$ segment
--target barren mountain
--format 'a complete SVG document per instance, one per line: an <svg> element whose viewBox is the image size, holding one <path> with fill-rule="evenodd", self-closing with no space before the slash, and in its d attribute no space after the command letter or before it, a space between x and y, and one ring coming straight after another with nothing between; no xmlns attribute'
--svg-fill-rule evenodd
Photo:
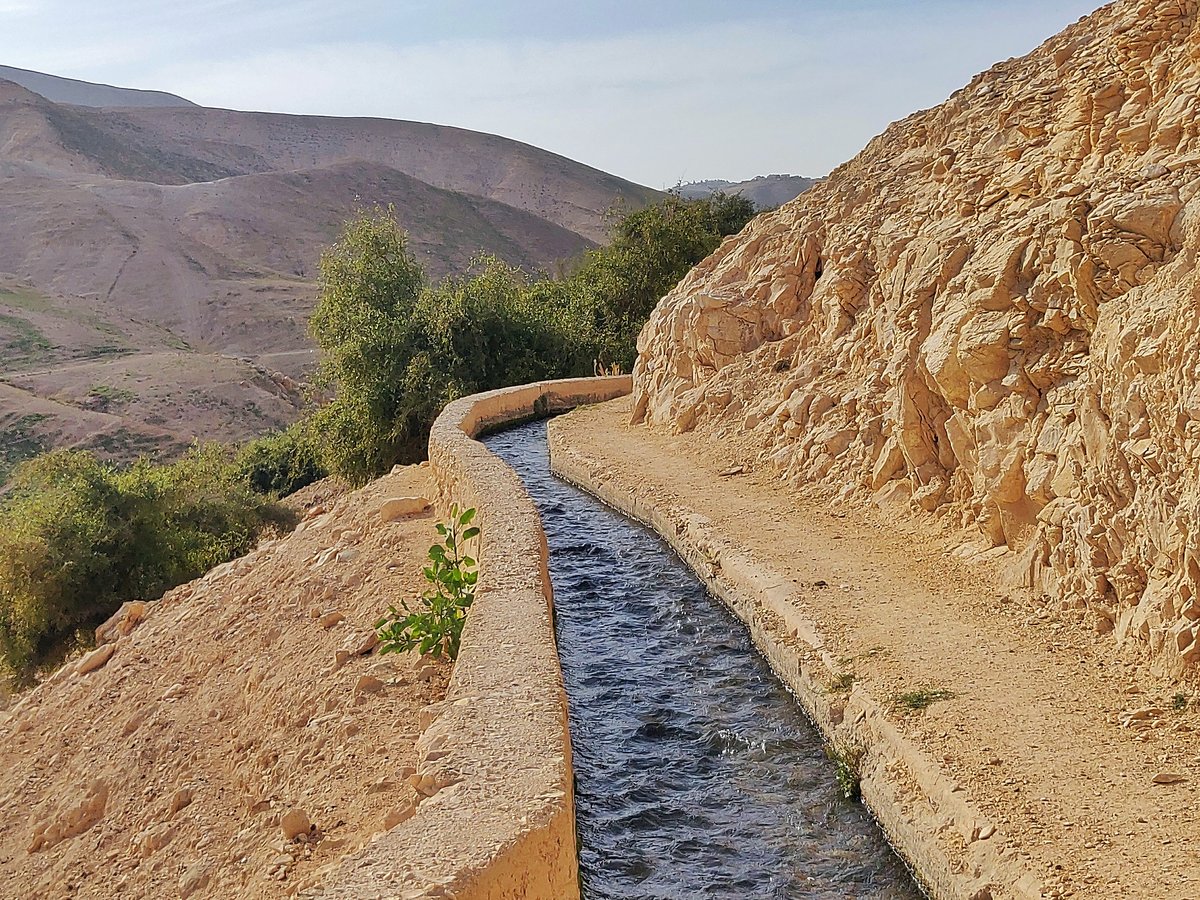
<svg viewBox="0 0 1200 900"><path fill-rule="evenodd" d="M506 139L448 127L396 121L293 116L213 110L107 89L68 91L71 82L17 71L28 88L0 79L0 339L0 375L12 384L0 406L0 423L24 449L80 443L120 456L155 447L169 449L196 436L238 439L284 424L295 417L301 398L295 383L315 361L305 329L320 255L356 208L391 204L431 278L464 269L475 254L486 251L529 270L548 268L576 256L605 236L604 214L617 202L639 207L654 192L550 153ZM107 405L102 423L92 415L96 393L125 399ZM284 397L256 385L285 383L292 383ZM56 103L46 97L68 97L79 106Z"/></svg>
<svg viewBox="0 0 1200 900"><path fill-rule="evenodd" d="M23 69L0 65L0 79L11 81L54 102L89 107L194 106L192 102L176 95L163 92L115 87L45 74Z"/></svg>
<svg viewBox="0 0 1200 900"><path fill-rule="evenodd" d="M795 482L821 483L839 501L901 504L964 527L962 555L1002 560L1011 583L1088 613L1097 632L1112 633L1123 651L1176 674L1189 672L1200 657L1200 322L1200 281L1195 268L1200 242L1200 128L1195 115L1200 82L1200 37L1196 0L1122 0L1073 25L1026 57L998 64L940 106L897 122L827 180L729 240L662 301L640 337L635 417L728 441L746 461Z"/></svg>
<svg viewBox="0 0 1200 900"><path fill-rule="evenodd" d="M718 191L730 195L736 194L750 199L756 209L763 210L777 207L793 199L821 180L793 175L766 175L735 183L723 180L707 180L681 185L679 191L682 196L692 198L705 198Z"/></svg>

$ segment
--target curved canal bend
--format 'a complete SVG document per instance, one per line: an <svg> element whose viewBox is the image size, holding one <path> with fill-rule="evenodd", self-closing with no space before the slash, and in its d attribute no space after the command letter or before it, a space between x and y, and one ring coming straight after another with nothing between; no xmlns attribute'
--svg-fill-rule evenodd
<svg viewBox="0 0 1200 900"><path fill-rule="evenodd" d="M841 799L819 734L755 648L746 630L655 535L550 473L544 419L491 435L484 442L519 473L541 513L550 548L550 568L555 594L557 636L568 696L576 782L581 878L585 900L644 900L648 898L918 898L922 895L862 806Z"/></svg>

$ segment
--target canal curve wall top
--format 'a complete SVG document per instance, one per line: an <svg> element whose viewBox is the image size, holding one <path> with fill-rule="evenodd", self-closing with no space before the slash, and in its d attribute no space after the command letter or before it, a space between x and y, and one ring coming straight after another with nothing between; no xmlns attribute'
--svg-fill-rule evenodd
<svg viewBox="0 0 1200 900"><path fill-rule="evenodd" d="M628 375L543 382L474 395L447 405L429 434L429 460L439 486L438 511L444 514L450 503L476 508L481 529L479 583L446 699L423 711L415 784L424 798L409 821L399 824L342 865L319 896L351 900L455 896L459 900L563 900L579 896L571 760L566 698L554 635L546 540L537 510L515 473L474 438L503 425L629 394L632 385Z"/></svg>

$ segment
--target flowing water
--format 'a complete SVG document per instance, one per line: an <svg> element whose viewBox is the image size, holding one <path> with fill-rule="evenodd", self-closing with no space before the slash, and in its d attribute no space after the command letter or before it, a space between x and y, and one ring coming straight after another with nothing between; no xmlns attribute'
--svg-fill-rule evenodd
<svg viewBox="0 0 1200 900"><path fill-rule="evenodd" d="M581 874L585 900L664 898L918 898L922 895L862 806L841 799L820 735L753 645L746 629L657 536L550 474L544 420L492 435L484 442L519 473L540 511L549 543L559 646L567 689L576 781Z"/></svg>

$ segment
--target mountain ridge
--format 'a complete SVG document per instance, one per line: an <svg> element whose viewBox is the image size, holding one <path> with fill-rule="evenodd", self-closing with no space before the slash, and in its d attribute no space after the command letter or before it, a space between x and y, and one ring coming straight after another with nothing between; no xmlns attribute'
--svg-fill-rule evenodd
<svg viewBox="0 0 1200 900"><path fill-rule="evenodd" d="M689 198L702 198L718 192L743 196L750 200L758 210L772 209L790 201L824 179L785 174L758 175L738 183L720 179L712 179L682 184L676 189L683 196Z"/></svg>
<svg viewBox="0 0 1200 900"><path fill-rule="evenodd" d="M0 80L0 248L0 376L30 398L7 392L0 421L30 431L28 445L114 447L118 459L171 432L165 450L199 436L236 441L288 423L297 414L299 395L281 404L263 396L249 367L257 366L293 382L302 381L315 359L306 327L320 255L356 210L390 205L431 279L462 270L482 251L529 271L553 269L607 238L607 213L616 203L636 209L660 195L652 190L517 141L445 126L378 119L343 119L172 106L105 108L59 104L13 81ZM94 388L131 393L139 399L107 410L121 420L126 437L112 435L112 419L89 418ZM83 372L99 380L93 385L80 383Z"/></svg>
<svg viewBox="0 0 1200 900"><path fill-rule="evenodd" d="M0 65L0 79L14 82L56 103L85 106L105 107L156 106L196 106L192 102L176 95L161 91L119 87L48 74L10 66Z"/></svg>

